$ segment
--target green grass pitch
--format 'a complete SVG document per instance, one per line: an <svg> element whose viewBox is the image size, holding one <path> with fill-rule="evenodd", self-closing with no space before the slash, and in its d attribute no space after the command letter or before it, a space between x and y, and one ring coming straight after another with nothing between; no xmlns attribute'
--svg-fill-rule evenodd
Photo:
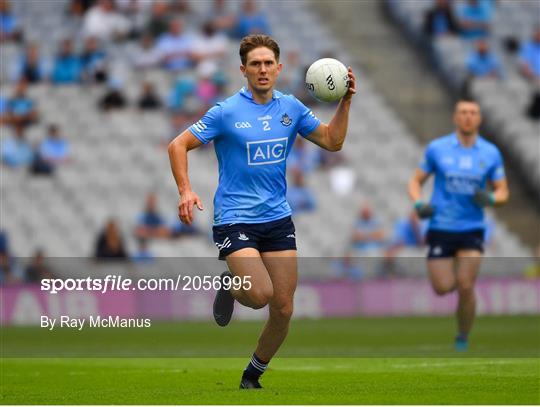
<svg viewBox="0 0 540 407"><path fill-rule="evenodd" d="M456 354L452 348L454 321L452 317L385 318L367 318L293 321L289 337L261 381L265 389L258 391L239 391L238 386L241 373L254 347L262 322L234 322L224 330L208 322L153 323L150 329L117 329L57 330L50 332L37 328L3 327L0 336L1 351L0 382L2 404L453 404L540 404L540 318L523 317L482 317L477 320L469 352Z"/></svg>

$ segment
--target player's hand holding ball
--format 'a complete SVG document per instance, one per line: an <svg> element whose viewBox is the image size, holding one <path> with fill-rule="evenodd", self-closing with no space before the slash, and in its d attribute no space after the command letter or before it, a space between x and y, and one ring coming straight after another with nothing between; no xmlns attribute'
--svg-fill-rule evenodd
<svg viewBox="0 0 540 407"><path fill-rule="evenodd" d="M414 206L415 210L417 214L420 219L427 219L432 217L434 213L434 209L432 205L428 203L425 203L421 201L417 201Z"/></svg>
<svg viewBox="0 0 540 407"><path fill-rule="evenodd" d="M356 78L350 67L347 69L344 64L337 60L332 58L324 58L318 60L311 65L307 71L305 80L308 91L313 97L322 102L334 102L341 99L350 100L356 92Z"/></svg>
<svg viewBox="0 0 540 407"><path fill-rule="evenodd" d="M193 206L196 205L199 210L203 211L203 205L201 200L195 192L188 190L181 194L179 205L179 211L178 215L182 223L189 225L193 222Z"/></svg>
<svg viewBox="0 0 540 407"><path fill-rule="evenodd" d="M488 191L479 189L480 190L477 190L473 196L473 201L480 207L494 206L495 204L495 198L493 193Z"/></svg>

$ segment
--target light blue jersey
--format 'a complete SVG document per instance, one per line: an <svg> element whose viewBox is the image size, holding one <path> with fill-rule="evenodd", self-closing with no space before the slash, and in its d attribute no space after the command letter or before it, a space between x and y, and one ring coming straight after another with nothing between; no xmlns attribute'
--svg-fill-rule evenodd
<svg viewBox="0 0 540 407"><path fill-rule="evenodd" d="M214 199L214 225L233 223L263 223L283 218L291 214L291 209L286 199L286 159L294 143L297 133L305 137L314 131L320 124L320 120L305 106L293 96L274 91L272 100L265 104L256 104L250 91L244 87L239 92L213 107L196 123L189 128L195 137L205 144L213 140L219 165L219 183Z"/></svg>
<svg viewBox="0 0 540 407"><path fill-rule="evenodd" d="M428 146L425 153L425 157L420 167L424 172L435 174L434 188L430 203L434 208L434 214L430 221L429 229L453 232L460 232L485 228L483 210L473 202L473 195L477 190L486 188L487 180L496 181L505 177L503 162L501 154L496 146L479 136L473 146L465 147L460 143L457 134L453 133L432 141Z"/></svg>

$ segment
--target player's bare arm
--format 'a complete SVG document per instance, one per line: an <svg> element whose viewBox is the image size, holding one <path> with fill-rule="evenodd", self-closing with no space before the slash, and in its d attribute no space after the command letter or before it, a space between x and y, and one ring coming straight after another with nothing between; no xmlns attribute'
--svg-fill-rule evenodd
<svg viewBox="0 0 540 407"><path fill-rule="evenodd" d="M168 151L171 167L175 181L177 185L180 196L178 209L179 209L178 215L182 222L189 225L193 222L193 206L196 205L199 210L203 210L203 205L198 195L192 190L188 174L188 164L187 153L191 150L203 145L189 130L186 130L168 144Z"/></svg>
<svg viewBox="0 0 540 407"><path fill-rule="evenodd" d="M349 84L347 92L340 101L333 117L329 124L322 123L306 138L323 149L330 151L338 151L342 148L347 132L350 107L352 98L356 92L356 79L351 67L348 68Z"/></svg>
<svg viewBox="0 0 540 407"><path fill-rule="evenodd" d="M426 182L430 175L430 174L418 168L417 168L414 173L408 184L408 191L410 199L414 202L421 200L422 196L422 185Z"/></svg>
<svg viewBox="0 0 540 407"><path fill-rule="evenodd" d="M501 180L492 181L493 189L494 205L499 206L504 205L508 201L509 197L509 191L508 184L506 178L499 179Z"/></svg>
<svg viewBox="0 0 540 407"><path fill-rule="evenodd" d="M414 207L419 217L422 219L430 218L433 214L434 209L430 204L422 201L422 187L431 174L426 172L419 168L417 168L409 182L408 186L408 190L409 196L414 203Z"/></svg>

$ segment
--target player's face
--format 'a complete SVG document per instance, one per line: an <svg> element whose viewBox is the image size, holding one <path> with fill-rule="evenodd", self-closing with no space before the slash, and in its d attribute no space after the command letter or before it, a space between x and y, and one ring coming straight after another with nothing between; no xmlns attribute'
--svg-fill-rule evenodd
<svg viewBox="0 0 540 407"><path fill-rule="evenodd" d="M249 87L252 91L259 92L267 92L272 90L278 77L282 67L282 64L278 63L272 50L265 47L260 47L252 50L247 54L246 64L241 66L241 70L248 82Z"/></svg>
<svg viewBox="0 0 540 407"><path fill-rule="evenodd" d="M477 103L471 102L459 102L456 107L454 114L454 121L457 128L462 134L467 135L472 135L476 134L480 126L481 122L481 116L479 106Z"/></svg>

